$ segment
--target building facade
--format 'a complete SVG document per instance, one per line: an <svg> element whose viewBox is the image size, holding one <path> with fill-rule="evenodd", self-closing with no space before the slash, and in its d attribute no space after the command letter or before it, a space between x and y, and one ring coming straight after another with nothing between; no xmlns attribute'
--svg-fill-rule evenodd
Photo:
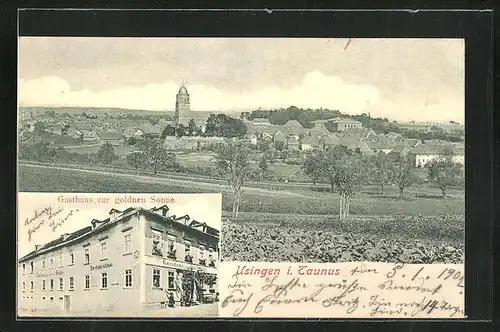
<svg viewBox="0 0 500 332"><path fill-rule="evenodd" d="M187 215L182 217L170 216L167 205L149 210L141 208L130 208L123 211L112 209L107 220L92 220L90 226L70 234L64 234L59 238L42 246L37 246L35 250L19 260L18 273L18 307L26 310L82 312L92 314L106 312L137 312L146 307L157 306L168 303L172 296L176 303L181 303L187 296L193 302L200 301L204 295L210 294L215 296L217 287L217 270L219 258L219 231L200 222L190 219ZM201 280L211 280L210 284L202 284ZM195 279L194 275L205 277Z"/></svg>
<svg viewBox="0 0 500 332"><path fill-rule="evenodd" d="M187 125L187 120L184 115L190 111L190 96L186 88L183 83L176 96L176 100L174 120L175 125L184 124L182 125Z"/></svg>
<svg viewBox="0 0 500 332"><path fill-rule="evenodd" d="M340 132L353 128L362 128L362 123L358 121L350 119L344 118L346 119L336 119L332 121L331 120L331 125L334 132Z"/></svg>

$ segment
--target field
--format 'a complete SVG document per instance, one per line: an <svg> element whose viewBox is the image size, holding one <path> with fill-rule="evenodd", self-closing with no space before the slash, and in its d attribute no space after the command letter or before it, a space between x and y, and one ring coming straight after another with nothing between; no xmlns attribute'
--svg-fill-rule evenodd
<svg viewBox="0 0 500 332"><path fill-rule="evenodd" d="M80 146L73 146L64 148L69 152L71 153L86 154L97 153L97 152L101 147L101 145L84 145ZM114 146L113 149L115 154L119 157L123 157L127 155L129 153L135 150L136 150L136 148L127 146Z"/></svg>
<svg viewBox="0 0 500 332"><path fill-rule="evenodd" d="M86 172L78 170L55 169L20 165L19 170L19 191L30 191L67 192L69 187L74 192L153 192L174 193L219 192L223 193L223 210L230 210L232 206L232 194L228 187L224 185L211 183L203 183L197 179L193 181L172 179L165 177L152 178L125 174L118 174ZM259 212L289 214L316 215L337 215L339 208L337 194L319 192L308 190L306 186L296 188L292 190L272 190L255 187L245 189L241 200L240 211L245 212ZM373 194L368 187L366 192L354 196L351 205L351 213L355 215L396 215L400 214L413 215L464 214L464 195L457 195L444 199L437 198L437 194L418 198L408 192L404 200L399 200L396 194L380 197Z"/></svg>
<svg viewBox="0 0 500 332"><path fill-rule="evenodd" d="M342 221L338 219L339 201L337 194L328 192L328 187L319 188L310 184L281 184L279 190L269 190L269 184L254 182L244 189L238 219L229 217L232 206L233 196L229 188L221 183L210 183L208 178L192 178L185 174L174 176L163 175L159 177L112 173L92 170L83 170L19 165L19 190L41 192L111 192L134 193L195 193L222 192L223 215L222 244L221 254L224 260L315 262L331 262L359 260L417 263L461 263L464 258L464 193L460 190L450 190L450 197L441 200L437 188L424 187L408 190L403 200L399 200L396 188L389 188L384 196L378 195L378 187L366 187L351 200L351 218Z"/></svg>

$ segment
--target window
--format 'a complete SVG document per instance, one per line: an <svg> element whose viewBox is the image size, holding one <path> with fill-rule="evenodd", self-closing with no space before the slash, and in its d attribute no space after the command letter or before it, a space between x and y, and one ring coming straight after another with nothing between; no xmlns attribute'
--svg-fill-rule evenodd
<svg viewBox="0 0 500 332"><path fill-rule="evenodd" d="M74 277L70 277L69 280L69 290L74 290Z"/></svg>
<svg viewBox="0 0 500 332"><path fill-rule="evenodd" d="M185 255L187 256L191 254L191 246L189 242L185 242Z"/></svg>
<svg viewBox="0 0 500 332"><path fill-rule="evenodd" d="M30 284L30 291L33 292L34 290L34 281L31 281Z"/></svg>
<svg viewBox="0 0 500 332"><path fill-rule="evenodd" d="M204 259L205 257L204 258L205 252L204 247L201 245L200 244L199 251L199 259Z"/></svg>
<svg viewBox="0 0 500 332"><path fill-rule="evenodd" d="M131 234L129 233L124 235L124 253L131 253L132 249L131 244Z"/></svg>
<svg viewBox="0 0 500 332"><path fill-rule="evenodd" d="M85 277L85 289L90 289L90 277L91 276L87 275Z"/></svg>
<svg viewBox="0 0 500 332"><path fill-rule="evenodd" d="M61 292L64 288L64 280L63 278L59 278L59 290L61 290Z"/></svg>
<svg viewBox="0 0 500 332"><path fill-rule="evenodd" d="M101 241L101 260L103 260L107 259L107 244L104 240L102 243Z"/></svg>
<svg viewBox="0 0 500 332"><path fill-rule="evenodd" d="M26 266L24 262L22 265L23 273L21 274L25 275L26 270Z"/></svg>
<svg viewBox="0 0 500 332"><path fill-rule="evenodd" d="M175 275L173 271L169 271L168 274L168 289L175 289L175 284L174 286L175 279Z"/></svg>
<svg viewBox="0 0 500 332"><path fill-rule="evenodd" d="M163 245L162 240L162 233L159 231L157 231L153 230L152 233L153 242L152 243L152 254L161 256L163 255L162 250Z"/></svg>
<svg viewBox="0 0 500 332"><path fill-rule="evenodd" d="M50 267L53 268L54 268L54 260L51 256L50 261Z"/></svg>
<svg viewBox="0 0 500 332"><path fill-rule="evenodd" d="M59 255L59 267L62 267L63 265L63 255L62 251Z"/></svg>
<svg viewBox="0 0 500 332"><path fill-rule="evenodd" d="M50 279L50 290L53 291L54 289L54 280L52 279Z"/></svg>
<svg viewBox="0 0 500 332"><path fill-rule="evenodd" d="M45 291L46 289L46 280L42 280L42 290Z"/></svg>
<svg viewBox="0 0 500 332"><path fill-rule="evenodd" d="M90 256L89 247L87 246L84 251L85 259L85 264L89 264L90 262Z"/></svg>
<svg viewBox="0 0 500 332"><path fill-rule="evenodd" d="M34 262L30 262L30 273L33 274L34 272Z"/></svg>
<svg viewBox="0 0 500 332"><path fill-rule="evenodd" d="M26 284L23 280L22 285L22 291L24 292L26 288Z"/></svg>
<svg viewBox="0 0 500 332"><path fill-rule="evenodd" d="M155 288L159 288L160 286L160 270L158 269L153 269L153 287Z"/></svg>
<svg viewBox="0 0 500 332"><path fill-rule="evenodd" d="M74 253L72 249L69 254L69 265L74 265Z"/></svg>
<svg viewBox="0 0 500 332"><path fill-rule="evenodd" d="M102 273L101 280L101 288L103 289L107 289L108 284L108 280L107 273Z"/></svg>
<svg viewBox="0 0 500 332"><path fill-rule="evenodd" d="M45 259L43 260L42 261L42 269L45 269L46 267L45 263Z"/></svg>
<svg viewBox="0 0 500 332"><path fill-rule="evenodd" d="M132 287L132 271L133 270L129 269L125 271L125 287Z"/></svg>

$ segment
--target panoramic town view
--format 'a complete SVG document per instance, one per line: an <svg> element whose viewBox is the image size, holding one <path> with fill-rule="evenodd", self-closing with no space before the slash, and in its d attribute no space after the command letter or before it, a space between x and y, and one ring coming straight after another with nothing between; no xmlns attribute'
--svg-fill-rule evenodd
<svg viewBox="0 0 500 332"><path fill-rule="evenodd" d="M210 61L186 46L192 53L186 60L168 54L170 68L175 74L166 91L152 87L145 96L151 96L155 90L159 107L137 107L141 100L125 105L135 90L110 91L108 96L87 91L61 90L74 99L47 94L46 104L43 88L59 82L61 76L84 75L66 79L66 86L85 85L86 67L76 68L85 58L72 52L70 44L83 49L83 43L58 39L51 49L44 49L39 60L25 60L26 71L45 61L51 67L50 53L59 50L57 73L59 78L37 78L30 74L23 77L23 43L20 50L20 104L18 122L18 190L32 192L198 193L222 193L221 260L230 261L332 262L367 261L421 263L462 263L464 259L465 209L465 143L463 97L463 46L460 41L419 41L417 46L442 55L443 60L433 68L419 68L406 53L412 50L396 45L405 41L357 40L310 41L319 45L315 56L303 51L299 44L290 47L290 64L279 64L280 53L249 46L260 42L241 39L214 42L214 61L227 63L220 74L210 76ZM328 77L328 53L320 59L320 50L327 47L337 56L338 66L353 71L352 84ZM89 57L113 58L115 52L147 52L121 41L121 46L104 48L110 54L89 50ZM223 52L226 48L239 52L248 52L253 60L238 60ZM210 54L203 42L193 39L185 42L194 49L199 46ZM379 100L384 88L395 95L391 101ZM292 72L303 64L308 71L302 84L287 81L302 81L302 71ZM270 81L271 86L259 92L245 94L244 89L257 89ZM186 73L172 68L183 62L192 69ZM111 80L120 70L112 67L104 80ZM36 46L37 41L26 40L25 52ZM370 78L385 87L369 88ZM42 90L31 94L22 92L39 86ZM237 87L223 87L231 77ZM140 57L130 56L125 60L140 63ZM312 82L334 82L316 88ZM383 53L370 62L365 60L377 52ZM400 65L381 60L390 56ZM211 90L207 85L210 80L219 85ZM95 81L105 76L100 72L91 79ZM288 45L281 39L276 48ZM237 78L231 69L244 76ZM105 68L107 59L98 63ZM458 50L456 57L449 49ZM270 97L274 92L282 97Z"/></svg>

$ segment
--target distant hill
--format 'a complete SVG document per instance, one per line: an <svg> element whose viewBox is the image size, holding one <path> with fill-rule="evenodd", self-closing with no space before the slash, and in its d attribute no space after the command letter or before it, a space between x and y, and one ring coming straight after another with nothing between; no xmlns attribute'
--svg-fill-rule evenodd
<svg viewBox="0 0 500 332"><path fill-rule="evenodd" d="M147 115L158 116L163 114L173 116L174 112L173 110L165 111L158 111L134 109L111 108L89 107L19 107L21 111L33 112L33 115L42 114L48 111L53 111L59 114L67 113L71 115L77 115L83 113L95 115L100 115L107 113L113 116L120 115L140 115L142 116ZM189 118L199 119L200 118L206 118L213 112L207 111L191 111L187 114L183 115ZM232 116L239 117L239 112L226 112L214 111L213 113L224 113Z"/></svg>

